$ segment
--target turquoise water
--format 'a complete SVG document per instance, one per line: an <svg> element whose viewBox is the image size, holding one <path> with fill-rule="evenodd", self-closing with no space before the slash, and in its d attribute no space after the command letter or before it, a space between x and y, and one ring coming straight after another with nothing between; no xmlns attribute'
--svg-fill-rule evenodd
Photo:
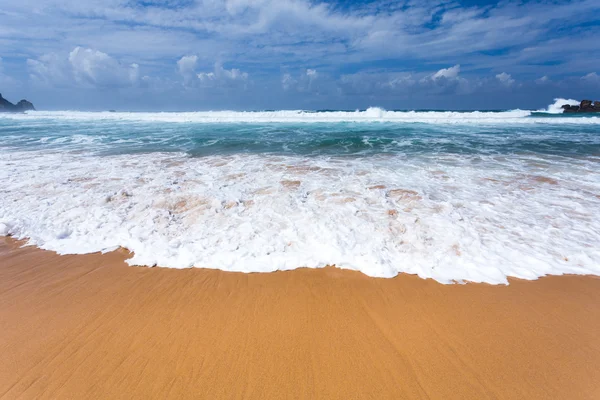
<svg viewBox="0 0 600 400"><path fill-rule="evenodd" d="M246 272L264 272L330 265L358 270L371 276L391 277L404 272L446 283L462 280L504 284L510 276L529 280L548 274L600 274L600 118L593 116L563 116L517 110L501 112L395 112L373 109L353 112L309 112L287 111L261 112L126 113L43 112L0 116L0 234L26 239L31 244L63 254L107 251L122 246L134 252L130 264L179 268L199 267Z"/></svg>
<svg viewBox="0 0 600 400"><path fill-rule="evenodd" d="M244 154L271 154L308 156L331 155L346 155L365 156L383 153L423 154L428 153L473 154L508 154L525 152L566 156L598 156L600 152L600 138L598 125L588 124L546 124L472 125L440 125L425 123L350 123L344 122L322 123L278 123L274 124L254 123L183 123L115 121L64 121L56 122L0 119L0 145L4 148L39 150L47 149L88 151L106 155L117 154L161 152L182 152L197 157L209 155Z"/></svg>

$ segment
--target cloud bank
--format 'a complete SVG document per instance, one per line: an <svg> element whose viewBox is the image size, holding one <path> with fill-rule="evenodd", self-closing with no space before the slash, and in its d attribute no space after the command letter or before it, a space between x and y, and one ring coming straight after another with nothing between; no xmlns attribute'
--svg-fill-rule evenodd
<svg viewBox="0 0 600 400"><path fill-rule="evenodd" d="M496 92L499 106L507 102L510 95L533 108L556 96L577 97L598 80L599 41L590 39L600 35L596 16L600 14L600 4L597 0L497 2L475 5L471 2L441 0L430 2L375 0L362 2L291 0L178 0L156 1L118 0L23 0L19 2L0 0L0 53L4 67L0 74L0 84L6 87L29 87L34 96L38 87L71 89L75 94L85 91L132 87L130 103L142 107L148 98L142 89L160 92L174 104L178 101L201 108L212 107L207 93L226 93L243 107L260 106L270 108L307 106L334 108L369 104L386 105L436 104L441 107L469 107ZM526 94L534 86L542 100Z"/></svg>
<svg viewBox="0 0 600 400"><path fill-rule="evenodd" d="M27 59L27 65L31 79L36 83L51 86L111 87L134 86L139 78L139 65L135 63L125 65L107 54L100 51L87 48L76 47L67 54L57 54L53 53L43 55L37 59Z"/></svg>

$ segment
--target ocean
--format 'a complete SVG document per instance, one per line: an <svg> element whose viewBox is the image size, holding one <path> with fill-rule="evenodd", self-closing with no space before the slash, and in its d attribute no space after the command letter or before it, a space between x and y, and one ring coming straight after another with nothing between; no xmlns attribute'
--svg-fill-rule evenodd
<svg viewBox="0 0 600 400"><path fill-rule="evenodd" d="M360 271L370 276L388 278L404 272L446 283L470 281L505 284L508 277L534 279L547 274L600 274L600 116L556 114L561 101L540 112L517 110L492 112L388 111L377 108L360 111L297 111L154 113L35 112L0 115L0 234L27 240L28 244L63 254L106 252L123 246L133 252L129 264L181 268L197 267L246 272L265 272L331 265Z"/></svg>

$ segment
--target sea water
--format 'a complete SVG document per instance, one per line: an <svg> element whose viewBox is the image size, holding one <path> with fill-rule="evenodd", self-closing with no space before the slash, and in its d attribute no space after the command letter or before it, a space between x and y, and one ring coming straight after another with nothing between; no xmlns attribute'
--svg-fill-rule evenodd
<svg viewBox="0 0 600 400"><path fill-rule="evenodd" d="M331 265L360 271L373 277L392 277L403 272L445 283L462 281L506 283L508 277L534 279L547 274L600 274L600 118L590 115L555 115L559 101L543 113L518 110L499 112L395 112L374 108L364 111L290 111L250 112L136 113L36 112L0 116L0 235L11 235L39 247L63 254L109 251L121 246L133 251L129 264L178 268L198 267L247 272L264 272Z"/></svg>

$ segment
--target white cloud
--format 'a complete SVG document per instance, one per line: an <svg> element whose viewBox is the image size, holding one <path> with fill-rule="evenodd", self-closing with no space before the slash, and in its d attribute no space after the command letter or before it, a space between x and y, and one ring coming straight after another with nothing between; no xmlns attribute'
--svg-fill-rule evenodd
<svg viewBox="0 0 600 400"><path fill-rule="evenodd" d="M184 79L184 85L189 86L219 87L229 87L239 85L244 85L248 80L249 74L236 68L225 69L220 62L215 63L212 71L202 72L197 72L198 57L195 55L182 57L177 63L179 73Z"/></svg>
<svg viewBox="0 0 600 400"><path fill-rule="evenodd" d="M422 90L427 90L428 92L441 94L448 93L467 92L469 87L469 81L466 79L459 76L461 69L460 63L450 67L441 69L420 79L419 84Z"/></svg>
<svg viewBox="0 0 600 400"><path fill-rule="evenodd" d="M450 79L456 79L458 76L460 72L460 65L458 64L454 66L449 68L443 69L441 69L431 76L431 79L435 81L436 80L443 78Z"/></svg>
<svg viewBox="0 0 600 400"><path fill-rule="evenodd" d="M223 82L236 82L247 81L249 75L245 72L243 72L239 69L233 68L229 70L225 69L220 63L215 63L213 72L201 72L197 74L197 78L202 82L212 82L216 81Z"/></svg>
<svg viewBox="0 0 600 400"><path fill-rule="evenodd" d="M320 73L315 69L308 68L299 74L297 78L293 77L290 73L286 73L282 75L281 81L282 89L287 90L293 89L301 92L318 91L321 86L322 77Z"/></svg>
<svg viewBox="0 0 600 400"><path fill-rule="evenodd" d="M461 67L459 63L454 66L438 70L437 72L427 75L419 80L419 89L433 94L459 94L469 93L476 89L480 82L473 82L460 76Z"/></svg>
<svg viewBox="0 0 600 400"><path fill-rule="evenodd" d="M76 47L66 56L53 53L47 54L35 59L27 59L27 65L31 78L34 82L52 86L112 87L122 87L135 85L139 78L139 65L134 63L127 65L120 62L107 54L100 51L86 48Z"/></svg>
<svg viewBox="0 0 600 400"><path fill-rule="evenodd" d="M94 86L125 86L133 84L139 79L139 68L138 64L123 65L107 54L97 50L76 47L69 55L68 59L72 67L74 77L77 82L84 85L87 84Z"/></svg>
<svg viewBox="0 0 600 400"><path fill-rule="evenodd" d="M397 98L408 98L417 95L451 95L472 93L483 88L485 81L476 77L468 78L460 76L460 64L429 73L415 72L382 72L378 71L368 72L360 72L352 74L342 75L337 82L341 91L346 94L361 95L393 96Z"/></svg>
<svg viewBox="0 0 600 400"><path fill-rule="evenodd" d="M492 78L482 80L476 76L458 76L454 79L440 78L436 80L431 79L435 71L429 73L417 72L396 72L392 73L375 69L370 72L360 72L352 74L343 75L338 81L340 97L348 100L349 108L376 105L391 109L404 109L408 110L421 109L458 109L495 108L494 104L482 106L479 100L465 106L465 101L484 95L487 99L490 86L485 86ZM496 108L504 108L503 105Z"/></svg>
<svg viewBox="0 0 600 400"><path fill-rule="evenodd" d="M600 76L595 72L591 72L581 78L583 80L589 83L598 84L600 84Z"/></svg>
<svg viewBox="0 0 600 400"><path fill-rule="evenodd" d="M67 86L74 85L74 79L71 67L66 56L60 56L54 53L52 53L43 55L37 59L27 59L27 66L30 78L33 82L50 86Z"/></svg>
<svg viewBox="0 0 600 400"><path fill-rule="evenodd" d="M318 72L314 69L307 69L306 72L306 76L310 78L311 79L316 79L318 76Z"/></svg>
<svg viewBox="0 0 600 400"><path fill-rule="evenodd" d="M535 83L540 84L545 84L549 82L550 81L548 77L548 76L545 75L540 78L536 80L535 79Z"/></svg>
<svg viewBox="0 0 600 400"><path fill-rule="evenodd" d="M391 78L382 85L387 86L393 89L398 88L404 88L409 87L415 84L416 82L411 73L407 73L409 74L404 74Z"/></svg>
<svg viewBox="0 0 600 400"><path fill-rule="evenodd" d="M227 80L240 81L246 81L249 75L245 72L243 72L239 69L235 68L229 69L231 70L224 69L220 63L216 63L214 71L217 78L222 77Z"/></svg>
<svg viewBox="0 0 600 400"><path fill-rule="evenodd" d="M500 73L495 76L498 81L503 85L507 87L508 87L512 86L515 82L511 75L504 72Z"/></svg>
<svg viewBox="0 0 600 400"><path fill-rule="evenodd" d="M480 57L477 52L518 46L531 47L539 45L542 37L548 42L556 36L569 37L569 30L557 31L552 24L561 23L592 21L600 10L598 0L577 0L569 2L501 2L491 5L457 7L454 2L442 1L426 2L377 0L352 4L347 7L337 7L326 1L300 0L240 0L152 1L144 3L125 0L24 0L17 2L4 2L2 20L3 46L10 52L24 52L34 59L45 53L58 53L76 45L95 49L101 44L113 54L142 56L154 60L169 58L202 48L206 52L225 51L232 55L242 55L251 61L270 59L275 63L281 61L284 49L286 62L315 60L315 49L339 62L375 60L394 53L400 59L425 59L435 62L448 57ZM584 43L591 50L598 50L596 42ZM516 50L504 58L515 57L522 51ZM573 40L569 40L568 46L574 48ZM556 45L552 43L551 50L556 53ZM209 48L204 47L209 35Z"/></svg>
<svg viewBox="0 0 600 400"><path fill-rule="evenodd" d="M202 82L208 82L216 80L217 78L214 72L202 72L200 73L199 73L195 76Z"/></svg>
<svg viewBox="0 0 600 400"><path fill-rule="evenodd" d="M281 80L282 87L285 91L289 89L297 84L297 80L292 77L290 73L284 73Z"/></svg>
<svg viewBox="0 0 600 400"><path fill-rule="evenodd" d="M595 61L600 55L600 41L573 42L571 27L580 27L583 36L596 37L600 29L592 24L600 11L599 0L500 2L482 5L462 5L454 1L440 0L429 2L379 0L351 2L343 6L327 0L152 0L143 2L127 0L0 0L1 17L0 32L3 54L11 54L9 73L21 73L15 62L27 62L29 73L36 82L90 87L134 85L145 86L157 79L172 85L171 89L179 91L184 87L247 85L252 80L255 88L271 88L275 86L304 92L336 95L337 85L348 65L356 71L386 73L379 78L360 83L358 78L344 78L363 93L396 95L414 86L426 93L470 92L477 85L487 85L487 90L499 90L502 84L495 73L510 69L514 87L525 76L552 76L557 85L563 74L577 75L577 83L596 82L593 74L584 80L578 78L595 69ZM418 64L409 80L399 72ZM426 66L448 62L440 71L428 70ZM228 69L211 65L215 60L225 60ZM70 60L66 53L80 45L80 51ZM268 74L280 68L289 74ZM236 68L230 68L232 59Z"/></svg>
<svg viewBox="0 0 600 400"><path fill-rule="evenodd" d="M188 84L194 80L197 75L195 71L198 59L197 55L192 55L188 56L184 56L179 60L177 62L178 71L180 75L184 78L184 83Z"/></svg>

